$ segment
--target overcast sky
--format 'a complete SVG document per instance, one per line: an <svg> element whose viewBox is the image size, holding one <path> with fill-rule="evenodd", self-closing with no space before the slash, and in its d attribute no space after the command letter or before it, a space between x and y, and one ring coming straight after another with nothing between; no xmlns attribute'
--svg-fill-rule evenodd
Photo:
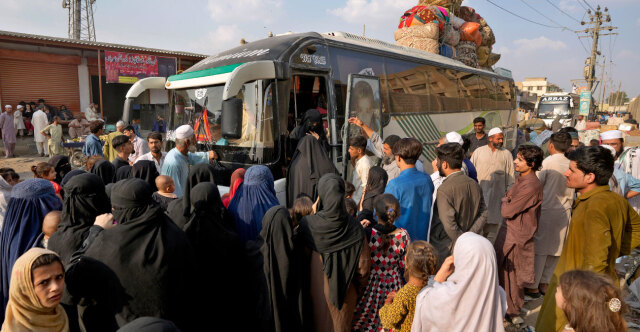
<svg viewBox="0 0 640 332"><path fill-rule="evenodd" d="M269 32L343 31L361 34L365 24L367 36L391 42L400 16L408 9L417 4L417 0L328 0L311 2L307 0L288 1L282 0L155 0L151 1L97 0L94 6L96 33L98 41L210 54L238 45L241 37L249 41L265 38ZM465 0L462 4L472 7L485 18L494 31L497 41L493 50L503 55L497 65L512 70L515 80L543 75L566 90L571 87L570 79L581 79L584 62L592 43L591 39L582 39L583 46L574 32L560 28L548 28L531 23L506 12L485 0ZM609 7L613 25L618 27L619 36L602 36L599 49L606 58L607 93L618 88L618 83L622 81L622 88L632 97L640 95L640 0L586 0L593 8L598 4ZM1 0L0 7L0 29L4 30L62 37L67 37L67 10L62 8L60 0ZM585 29L576 21L586 20L585 0L489 0L494 3L532 21L551 26L561 26L575 30ZM599 66L597 72L600 76L603 69Z"/></svg>

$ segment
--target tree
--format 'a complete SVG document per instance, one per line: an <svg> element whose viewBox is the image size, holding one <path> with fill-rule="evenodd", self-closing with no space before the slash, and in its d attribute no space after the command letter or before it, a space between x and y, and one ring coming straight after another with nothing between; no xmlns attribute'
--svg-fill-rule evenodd
<svg viewBox="0 0 640 332"><path fill-rule="evenodd" d="M625 91L621 91L619 92L615 92L611 93L607 99L607 103L612 106L620 106L629 101L629 99L626 92Z"/></svg>

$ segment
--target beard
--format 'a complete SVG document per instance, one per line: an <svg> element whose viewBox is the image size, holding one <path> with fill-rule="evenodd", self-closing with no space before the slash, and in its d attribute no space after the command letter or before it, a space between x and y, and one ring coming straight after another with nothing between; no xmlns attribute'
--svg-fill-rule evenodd
<svg viewBox="0 0 640 332"><path fill-rule="evenodd" d="M492 143L493 147L498 149L502 148L503 144L504 143Z"/></svg>
<svg viewBox="0 0 640 332"><path fill-rule="evenodd" d="M441 164L437 165L439 175L442 177L446 177L446 175L443 170L441 165L439 165Z"/></svg>
<svg viewBox="0 0 640 332"><path fill-rule="evenodd" d="M389 165L396 161L393 155L388 155L390 156L384 156L382 159L382 163L385 165Z"/></svg>

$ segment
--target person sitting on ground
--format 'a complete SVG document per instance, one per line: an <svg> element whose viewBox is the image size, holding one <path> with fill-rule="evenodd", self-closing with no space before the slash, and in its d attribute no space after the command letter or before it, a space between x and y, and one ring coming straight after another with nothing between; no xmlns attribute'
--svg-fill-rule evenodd
<svg viewBox="0 0 640 332"><path fill-rule="evenodd" d="M81 114L78 113L74 115L74 119L68 124L68 128L69 136L73 139L82 136L88 135L91 133L90 128L90 122L83 118Z"/></svg>
<svg viewBox="0 0 640 332"><path fill-rule="evenodd" d="M402 274L405 269L404 260L406 249L410 241L409 235L405 229L398 228L393 225L400 215L400 205L397 199L392 194L381 194L374 203L378 223L364 231L368 233L371 259L371 271L366 288L356 307L353 326L353 330L379 331L382 327L377 312L383 305L388 293L399 291L405 281Z"/></svg>
<svg viewBox="0 0 640 332"><path fill-rule="evenodd" d="M48 146L49 156L52 156L66 153L61 145L63 138L63 132L62 125L58 122L60 122L60 117L54 116L51 124L42 129L40 133L44 135L48 138Z"/></svg>
<svg viewBox="0 0 640 332"><path fill-rule="evenodd" d="M37 164L30 167L34 175L34 178L38 178L42 179L49 180L53 187L57 196L62 200L60 193L61 189L62 189L60 185L54 181L56 177L55 168L46 162L41 162Z"/></svg>
<svg viewBox="0 0 640 332"><path fill-rule="evenodd" d="M104 122L97 120L91 122L88 126L90 133L85 139L85 143L82 149L83 154L88 157L97 156L103 157L103 144L99 138L104 132Z"/></svg>
<svg viewBox="0 0 640 332"><path fill-rule="evenodd" d="M72 119L72 116L70 110L69 111L65 105L61 105L58 110L57 113L57 114L61 119L63 121L68 121Z"/></svg>
<svg viewBox="0 0 640 332"><path fill-rule="evenodd" d="M65 287L65 272L59 257L52 251L40 248L31 248L18 258L13 266L11 276L9 298L2 330L7 332L30 331L68 332L70 328L70 322L64 309L60 303Z"/></svg>
<svg viewBox="0 0 640 332"><path fill-rule="evenodd" d="M56 232L60 223L61 219L61 211L55 210L48 213L45 217L43 221L42 229L43 237L41 243L38 244L44 249L48 249L48 242L51 235Z"/></svg>
<svg viewBox="0 0 640 332"><path fill-rule="evenodd" d="M625 315L628 309L620 291L606 275L584 270L572 270L561 274L555 298L558 308L562 309L568 319L568 324L564 327L563 332L621 332L627 330Z"/></svg>
<svg viewBox="0 0 640 332"><path fill-rule="evenodd" d="M112 162L116 169L116 171L121 167L126 166L130 166L129 157L134 150L133 145L130 140L128 136L124 135L120 135L113 138L112 143L111 143L116 151L117 156Z"/></svg>
<svg viewBox="0 0 640 332"><path fill-rule="evenodd" d="M169 203L178 198L174 193L175 187L173 179L170 177L165 175L161 175L155 178L155 183L157 191L153 193L152 198L163 210L163 211L167 211Z"/></svg>
<svg viewBox="0 0 640 332"><path fill-rule="evenodd" d="M434 247L425 241L414 241L407 246L404 261L405 268L404 277L407 282L398 292L390 292L386 298L383 307L379 310L378 314L381 324L384 329L392 329L399 332L409 332L411 329L415 312L416 300L418 294L427 284L429 277L437 272L438 258L436 253Z"/></svg>

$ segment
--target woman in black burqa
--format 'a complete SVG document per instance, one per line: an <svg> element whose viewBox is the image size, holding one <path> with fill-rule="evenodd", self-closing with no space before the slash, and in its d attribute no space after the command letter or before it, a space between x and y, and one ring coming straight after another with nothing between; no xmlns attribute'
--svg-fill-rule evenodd
<svg viewBox="0 0 640 332"><path fill-rule="evenodd" d="M131 175L132 177L141 179L148 183L155 191L156 186L155 181L159 174L155 165L154 161L145 160L141 160L136 162L131 169Z"/></svg>
<svg viewBox="0 0 640 332"><path fill-rule="evenodd" d="M374 205L375 200L379 195L384 194L386 186L388 179L388 175L386 171L382 168L378 166L374 166L369 169L367 184L365 188L365 193L363 197L362 204L358 211L367 211L373 213L374 209L373 205Z"/></svg>
<svg viewBox="0 0 640 332"><path fill-rule="evenodd" d="M196 298L199 293L194 282L196 271L194 252L185 233L174 224L151 199L153 189L143 180L134 178L120 181L113 185L111 197L112 213L117 225L113 228L100 231L95 237L89 236L92 241L87 241L85 256L100 261L110 268L118 278L128 298L121 311L116 314L116 321L121 326L141 316L154 316L172 321L183 331L195 330L201 324Z"/></svg>
<svg viewBox="0 0 640 332"><path fill-rule="evenodd" d="M106 160L100 160L94 164L90 170L90 172L99 176L102 180L105 186L109 184L114 182L116 169L114 165L110 162Z"/></svg>
<svg viewBox="0 0 640 332"><path fill-rule="evenodd" d="M64 155L55 155L49 159L48 163L53 166L56 173L56 177L53 182L60 184L65 175L73 170L69 162L69 158Z"/></svg>
<svg viewBox="0 0 640 332"><path fill-rule="evenodd" d="M336 168L319 141L311 135L306 135L299 142L294 153L290 164L287 170L287 206L292 206L295 199L301 194L307 194L314 202L317 198L317 187L319 179L326 174L333 173L337 173Z"/></svg>
<svg viewBox="0 0 640 332"><path fill-rule="evenodd" d="M324 147L326 153L329 153L330 147L323 122L322 115L317 109L310 109L305 112L302 120L291 132L289 136L292 141L292 146L294 149L307 134L317 135L321 146Z"/></svg>
<svg viewBox="0 0 640 332"><path fill-rule="evenodd" d="M167 213L172 220L181 228L184 228L185 224L188 222L192 207L190 193L193 188L200 183L207 182L215 184L215 180L214 179L216 171L214 167L208 164L197 164L190 168L183 196L170 202L167 209ZM235 229L235 223L232 216L225 210L224 225L231 229Z"/></svg>
<svg viewBox="0 0 640 332"><path fill-rule="evenodd" d="M347 214L344 201L345 189L343 178L335 174L327 174L322 177L318 184L318 193L317 214L303 217L298 230L302 243L312 250L310 265L310 294L312 298L315 325L331 324L334 331L350 331L355 307L359 297L359 293L366 285L368 279L370 264L370 252L362 226L355 220ZM329 325L318 329L330 329Z"/></svg>
<svg viewBox="0 0 640 332"><path fill-rule="evenodd" d="M51 235L48 244L48 249L52 250L59 254L64 265L68 264L73 253L80 248L97 216L106 213L110 213L111 209L110 201L105 192L105 187L101 179L97 175L89 173L83 173L73 177L64 185L65 196L62 210L61 221L56 232Z"/></svg>

